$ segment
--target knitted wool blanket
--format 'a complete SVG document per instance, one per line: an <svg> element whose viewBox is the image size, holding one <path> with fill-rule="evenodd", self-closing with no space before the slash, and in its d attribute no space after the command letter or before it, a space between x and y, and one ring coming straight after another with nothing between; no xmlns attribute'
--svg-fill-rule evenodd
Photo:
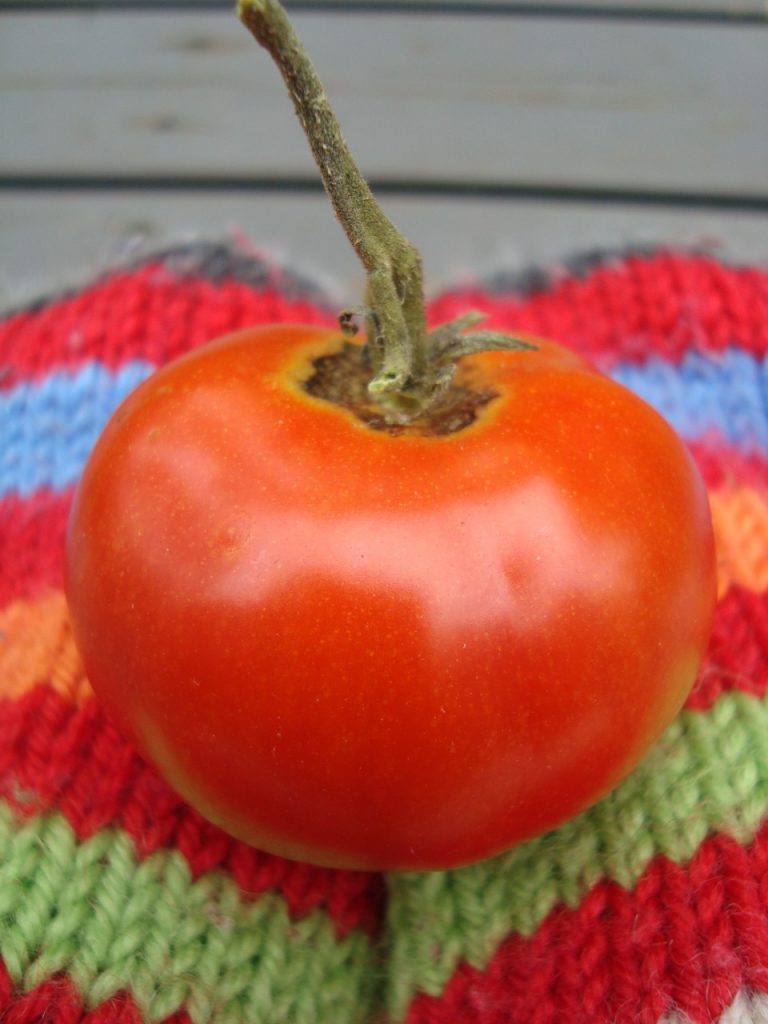
<svg viewBox="0 0 768 1024"><path fill-rule="evenodd" d="M80 290L13 311L0 320L0 1020L5 1024L464 1024L698 1024L768 1020L768 271L726 266L707 255L652 251L579 258L553 272L490 280L446 292L429 305L432 322L448 321L470 308L488 311L490 327L551 336L576 349L655 405L689 444L708 486L719 551L719 601L708 656L685 708L635 773L596 807L558 829L492 860L450 872L380 875L321 869L271 856L231 839L182 802L116 731L90 689L73 644L62 587L62 540L73 487L97 435L117 403L158 365L213 337L253 323L287 321L334 324L335 311L318 288L249 254L200 245L115 271Z"/></svg>

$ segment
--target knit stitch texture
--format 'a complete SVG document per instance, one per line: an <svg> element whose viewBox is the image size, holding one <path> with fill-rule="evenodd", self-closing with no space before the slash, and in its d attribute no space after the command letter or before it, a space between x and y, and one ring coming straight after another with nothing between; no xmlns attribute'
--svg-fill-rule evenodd
<svg viewBox="0 0 768 1024"><path fill-rule="evenodd" d="M726 266L707 255L654 251L583 256L554 271L496 278L444 293L429 305L430 321L445 322L470 309L485 310L490 328L544 334L571 346L656 406L688 443L708 488L718 547L719 598L709 652L685 708L636 771L601 803L571 822L492 860L450 872L381 875L319 869L266 854L228 837L187 806L134 751L94 698L74 647L62 587L63 537L73 489L99 432L119 401L159 366L194 346L244 325L272 322L335 323L332 305L313 284L230 247L200 246L165 253L0 318L0 1022L7 1024L483 1024L758 1024L768 1017L768 270Z"/></svg>

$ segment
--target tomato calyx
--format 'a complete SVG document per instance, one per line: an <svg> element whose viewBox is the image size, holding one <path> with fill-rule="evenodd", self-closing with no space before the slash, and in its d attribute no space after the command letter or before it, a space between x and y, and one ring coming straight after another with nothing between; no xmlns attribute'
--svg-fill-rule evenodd
<svg viewBox="0 0 768 1024"><path fill-rule="evenodd" d="M366 302L363 315L372 374L366 388L387 424L402 425L429 417L431 408L441 404L450 387L458 360L471 353L500 348L511 350L531 349L531 344L512 336L469 330L482 319L481 314L470 314L431 332L427 331L421 258L418 250L385 216L355 163L318 76L279 0L239 0L238 15L255 39L270 53L285 81L337 217L366 271ZM350 322L349 310L341 314L342 326Z"/></svg>
<svg viewBox="0 0 768 1024"><path fill-rule="evenodd" d="M323 368L305 386L309 392L350 409L372 429L388 429L391 434L403 433L403 427L414 426L417 433L434 436L459 431L475 420L477 410L496 395L484 387L476 388L464 374L462 384L454 384L459 360L465 356L493 349L513 351L536 350L535 344L521 338L492 331L471 331L472 327L486 319L483 313L471 312L429 331L426 338L424 374L418 379L411 378L393 393L373 373L374 355L370 337L364 346L348 345L343 352L319 360ZM351 307L340 312L339 325L345 336L357 335L356 318L376 317L376 313L364 307Z"/></svg>
<svg viewBox="0 0 768 1024"><path fill-rule="evenodd" d="M468 372L460 372L447 383L422 415L415 419L397 422L386 416L380 404L372 399L369 388L371 377L370 355L367 346L346 341L340 350L320 357L313 362L313 373L302 385L308 394L346 409L370 429L387 432L390 436L413 435L434 437L455 433L471 425L486 405L499 396L496 391L473 380Z"/></svg>

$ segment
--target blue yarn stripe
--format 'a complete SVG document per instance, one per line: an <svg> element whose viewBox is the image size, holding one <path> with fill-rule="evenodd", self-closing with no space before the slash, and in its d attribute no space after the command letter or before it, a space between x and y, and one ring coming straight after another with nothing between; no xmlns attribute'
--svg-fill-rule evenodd
<svg viewBox="0 0 768 1024"><path fill-rule="evenodd" d="M116 406L155 369L149 362L133 360L114 372L93 361L75 373L56 371L40 382L24 383L0 395L0 497L12 494L28 495L45 486L59 492L75 483L97 438ZM686 440L697 440L715 434L743 452L768 454L768 360L762 360L734 347L718 357L706 357L698 353L688 353L678 367L654 358L641 365L620 364L610 374L654 406Z"/></svg>
<svg viewBox="0 0 768 1024"><path fill-rule="evenodd" d="M641 365L621 364L613 369L609 375L646 400L664 416L685 440L694 441L717 432L725 442L746 454L756 453L768 454L768 359L760 359L740 349L731 348L720 356L705 356L698 352L687 353L680 365L675 366L654 357Z"/></svg>
<svg viewBox="0 0 768 1024"><path fill-rule="evenodd" d="M0 395L0 497L15 493L26 497L43 486L59 492L77 480L98 437L113 412L123 399L154 371L155 367L144 361L131 361L115 372L96 362L90 362L77 372L56 371L37 383L25 382Z"/></svg>

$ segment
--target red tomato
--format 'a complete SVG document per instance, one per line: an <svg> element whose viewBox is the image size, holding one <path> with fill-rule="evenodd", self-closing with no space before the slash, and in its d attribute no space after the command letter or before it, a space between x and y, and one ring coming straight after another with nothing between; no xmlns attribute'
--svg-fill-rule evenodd
<svg viewBox="0 0 768 1024"><path fill-rule="evenodd" d="M491 855L553 826L590 805L628 774L681 707L705 651L715 596L714 547L706 495L692 460L670 427L648 405L556 345L543 341L536 352L490 352L463 360L458 376L497 393L469 427L443 436L392 435L366 426L350 412L305 391L314 360L344 344L338 334L309 327L276 326L232 335L180 359L149 378L117 411L92 455L76 496L68 539L68 592L77 640L93 687L137 745L187 800L230 833L267 850L321 864L369 869L443 868Z"/></svg>

